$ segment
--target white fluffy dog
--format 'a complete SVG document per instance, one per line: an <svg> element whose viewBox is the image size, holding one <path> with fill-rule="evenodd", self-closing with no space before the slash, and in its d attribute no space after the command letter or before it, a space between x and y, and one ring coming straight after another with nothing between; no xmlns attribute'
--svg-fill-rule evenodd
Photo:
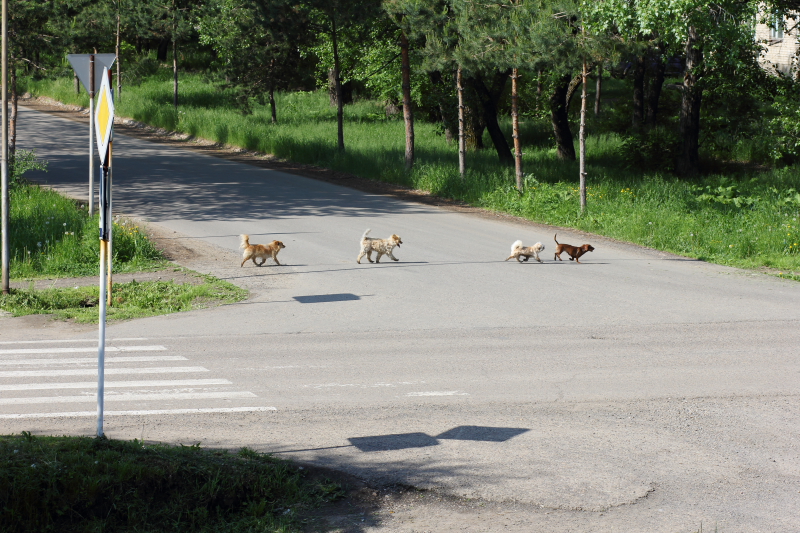
<svg viewBox="0 0 800 533"><path fill-rule="evenodd" d="M401 238L395 234L386 239L378 239L366 237L371 230L367 229L362 236L360 243L361 245L361 250L357 260L358 264L365 255L371 264L372 263L371 254L374 250L377 254L375 262L377 264L383 255L388 255L393 261L400 261L392 255L392 251L394 247L399 247L402 242Z"/></svg>
<svg viewBox="0 0 800 533"><path fill-rule="evenodd" d="M539 257L538 253L545 250L545 246L540 242L538 242L532 246L528 247L524 247L521 240L516 240L511 246L511 255L504 260L507 261L514 258L519 262L523 262L520 259L521 255L524 258L523 261L527 261L532 255L538 262L543 263Z"/></svg>

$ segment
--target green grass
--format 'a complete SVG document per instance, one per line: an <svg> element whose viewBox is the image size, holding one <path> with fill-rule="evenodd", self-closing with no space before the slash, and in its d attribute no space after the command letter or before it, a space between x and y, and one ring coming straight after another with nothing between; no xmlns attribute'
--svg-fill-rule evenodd
<svg viewBox="0 0 800 533"><path fill-rule="evenodd" d="M107 319L111 321L159 315L191 310L240 301L247 297L247 291L212 276L197 276L203 280L201 284L184 283L180 284L170 281L157 281L114 283L112 290L112 305L107 308ZM97 323L99 319L99 286L33 290L12 289L9 295L0 295L0 308L17 316L36 314L51 314L60 319L70 319L80 323Z"/></svg>
<svg viewBox="0 0 800 533"><path fill-rule="evenodd" d="M487 150L467 153L467 179L459 177L456 147L447 143L435 125L418 119L415 126L417 160L413 172L404 171L404 125L399 118L387 119L379 102L361 101L345 107L345 153L336 150L335 108L330 108L325 92L278 94L277 99L279 125L270 124L269 107L255 105L251 115L244 116L235 108L232 92L218 89L200 74L184 74L180 87L180 111L173 111L170 74L164 69L138 86L126 88L118 105L118 114L157 126L274 155L297 162L314 164L367 178L404 185L490 209L511 213L542 223L570 227L721 264L749 268L774 268L799 276L800 264L798 222L800 215L800 170L797 166L780 169L735 171L685 180L663 171L641 171L632 166L634 145L618 134L629 121L626 100L605 103L600 121L590 116L587 142L588 204L585 214L579 211L577 162L557 161L548 120L528 116L523 122L521 134L527 187L521 196L515 191L513 170L501 167L486 135ZM30 82L27 88L32 94L49 96L67 102L87 105L85 93L76 98L71 78ZM747 160L758 140L737 148L734 159ZM657 138L648 150L657 155L662 149ZM714 153L706 152L704 157L719 168ZM510 139L510 120L501 124Z"/></svg>
<svg viewBox="0 0 800 533"><path fill-rule="evenodd" d="M197 446L146 445L142 443L80 437L36 437L24 432L22 435L0 436L0 528L4 533L41 532L76 533L80 532L199 533L289 532L300 531L302 513L323 503L341 497L342 489L327 479L313 479L291 463L245 449L235 453L201 449Z"/></svg>
<svg viewBox="0 0 800 533"><path fill-rule="evenodd" d="M10 274L12 279L31 279L45 277L73 277L99 274L99 238L97 216L90 218L85 205L81 205L52 190L28 184L18 184L10 190ZM135 225L122 221L113 225L113 268L116 273L162 269L167 264L157 249Z"/></svg>

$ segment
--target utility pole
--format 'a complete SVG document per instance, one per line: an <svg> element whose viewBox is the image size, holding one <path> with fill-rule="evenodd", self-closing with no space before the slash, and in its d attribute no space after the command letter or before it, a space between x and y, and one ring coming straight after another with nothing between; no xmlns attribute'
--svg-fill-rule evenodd
<svg viewBox="0 0 800 533"><path fill-rule="evenodd" d="M9 246L9 208L8 143L8 119L7 74L8 66L7 61L8 51L7 28L8 24L7 17L7 0L2 0L2 58L0 67L1 71L2 85L0 98L2 102L2 141L0 166L2 197L2 220L1 224L2 228L2 294L9 294L10 289L9 284L10 251Z"/></svg>

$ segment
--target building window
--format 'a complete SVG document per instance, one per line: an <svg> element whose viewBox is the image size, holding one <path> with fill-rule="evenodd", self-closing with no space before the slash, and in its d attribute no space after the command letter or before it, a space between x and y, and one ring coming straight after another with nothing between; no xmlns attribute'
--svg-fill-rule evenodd
<svg viewBox="0 0 800 533"><path fill-rule="evenodd" d="M779 40L784 38L784 21L783 16L777 14L773 16L771 25L770 26L770 39Z"/></svg>

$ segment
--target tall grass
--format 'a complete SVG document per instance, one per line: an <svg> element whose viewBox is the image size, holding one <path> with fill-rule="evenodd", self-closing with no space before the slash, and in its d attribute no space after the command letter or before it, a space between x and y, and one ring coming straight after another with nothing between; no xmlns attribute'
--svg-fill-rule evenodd
<svg viewBox="0 0 800 533"><path fill-rule="evenodd" d="M89 217L86 206L78 204L54 191L29 184L19 184L10 190L9 244L10 252L10 274L12 278L21 279L52 276L58 277L95 275L98 271L99 255L98 216ZM137 227L123 221L113 223L113 262L115 272L133 272L158 268L165 264L161 254Z"/></svg>
<svg viewBox="0 0 800 533"><path fill-rule="evenodd" d="M544 223L575 228L718 263L746 267L768 267L785 270L800 269L798 222L800 215L800 170L796 167L701 177L687 181L665 172L645 172L629 167L631 145L613 131L609 124L624 121L624 110L615 110L612 103L605 106L606 123L590 118L587 148L589 194L587 211L579 212L577 163L557 160L547 120L532 118L523 121L521 134L527 185L522 195L515 190L512 169L500 166L487 135L484 141L488 149L467 154L468 173L463 180L458 173L456 146L447 143L436 125L419 119L415 125L417 163L411 173L404 170L404 125L399 117L387 118L379 101L361 101L345 107L345 152L337 151L335 108L330 107L325 92L277 94L278 124L271 124L269 107L255 104L251 115L244 115L235 108L233 91L220 89L199 74L182 76L179 111L172 108L172 87L168 72L163 70L136 87L127 89L118 104L118 114L160 127L274 155L297 162L314 164L372 179L400 184ZM29 92L87 106L86 96L76 97L70 79L29 82ZM735 153L740 160L764 151L757 140L741 142ZM506 120L501 124L510 139L510 123Z"/></svg>

